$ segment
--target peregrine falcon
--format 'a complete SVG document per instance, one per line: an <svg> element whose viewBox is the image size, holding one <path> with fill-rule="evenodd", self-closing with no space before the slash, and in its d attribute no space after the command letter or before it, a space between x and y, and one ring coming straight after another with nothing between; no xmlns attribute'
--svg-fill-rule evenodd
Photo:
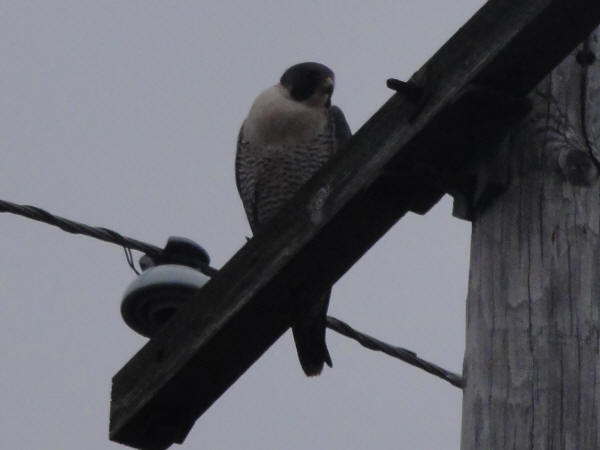
<svg viewBox="0 0 600 450"><path fill-rule="evenodd" d="M274 216L282 207L341 146L351 135L349 127L341 110L330 103L334 87L334 73L327 67L314 61L293 65L283 73L279 83L263 91L254 101L239 133L235 165L236 182L251 229L255 233ZM300 363L307 376L319 375L325 362L331 367L331 359L325 343L326 315L331 289L319 296L301 299L301 306L292 325L293 334Z"/></svg>

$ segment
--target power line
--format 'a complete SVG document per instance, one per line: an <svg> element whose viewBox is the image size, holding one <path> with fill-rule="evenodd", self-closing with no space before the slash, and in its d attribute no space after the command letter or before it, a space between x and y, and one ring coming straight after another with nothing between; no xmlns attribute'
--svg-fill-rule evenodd
<svg viewBox="0 0 600 450"><path fill-rule="evenodd" d="M52 214L40 208L34 206L17 204L4 200L0 200L0 212L5 212L15 214L58 227L64 231L75 234L80 234L111 243L130 249L140 251L151 256L158 256L162 254L162 249L158 247L123 235L113 230L102 227L94 227L58 216ZM205 274L212 276L216 274L218 270L206 264L202 269Z"/></svg>
<svg viewBox="0 0 600 450"><path fill-rule="evenodd" d="M27 205L21 205L0 199L0 213L10 213L48 224L59 228L69 233L80 234L118 245L125 248L128 262L132 266L132 260L127 250L138 250L150 256L160 256L163 250L158 247L123 235L113 230L102 227L94 227L54 215L38 207ZM358 342L365 347L369 349L382 352L405 362L443 379L457 387L462 388L464 384L461 376L420 358L413 352L403 348L390 345L375 338L360 332L341 320L327 316L327 327ZM213 276L219 273L217 269L205 264L202 268L202 272L209 276Z"/></svg>
<svg viewBox="0 0 600 450"><path fill-rule="evenodd" d="M346 323L329 315L327 318L327 327L339 333L358 342L365 347L371 350L380 351L390 356L394 357L423 370L442 379L459 388L464 388L464 379L459 375L449 371L418 357L416 353L401 347L393 346L354 329Z"/></svg>
<svg viewBox="0 0 600 450"><path fill-rule="evenodd" d="M18 215L61 228L64 231L75 234L81 234L128 248L138 250L147 254L154 255L158 255L162 252L159 247L126 237L110 229L99 227L94 227L57 216L37 207L28 205L21 205L6 201L0 199L0 212L6 212Z"/></svg>

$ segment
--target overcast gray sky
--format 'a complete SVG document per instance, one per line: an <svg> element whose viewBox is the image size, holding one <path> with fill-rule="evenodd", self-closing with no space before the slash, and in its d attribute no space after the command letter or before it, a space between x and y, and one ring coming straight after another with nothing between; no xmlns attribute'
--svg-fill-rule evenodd
<svg viewBox="0 0 600 450"><path fill-rule="evenodd" d="M385 86L386 77L408 78L483 4L484 0L324 1L259 1L1 0L0 11L0 143L3 159L0 169L0 198L35 205L88 224L112 227L121 233L162 246L171 234L198 240L209 252L216 267L223 265L244 243L249 230L235 187L233 165L237 132L254 98L263 89L277 82L285 67L309 59L327 64L337 73L334 100L344 111L354 131L392 94ZM134 278L120 248L11 215L1 215L0 228L3 237L0 258L0 449L125 449L107 439L111 378L146 341L125 326L118 312L123 291ZM316 379L304 377L288 332L214 405L198 420L182 449L458 449L462 394L451 385L391 358L367 350L329 331L328 342L335 366ZM470 224L451 218L451 202L446 198L426 216L407 215L335 285L329 312L363 331L418 352L423 357L460 373L462 365Z"/></svg>

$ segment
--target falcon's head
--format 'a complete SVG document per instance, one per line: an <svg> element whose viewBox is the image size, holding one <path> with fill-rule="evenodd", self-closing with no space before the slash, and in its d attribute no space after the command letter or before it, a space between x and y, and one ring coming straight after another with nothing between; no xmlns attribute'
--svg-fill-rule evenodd
<svg viewBox="0 0 600 450"><path fill-rule="evenodd" d="M292 66L285 71L280 80L281 85L285 88L293 100L315 107L329 107L331 104L331 98L334 87L334 73L327 66L314 62L306 62Z"/></svg>

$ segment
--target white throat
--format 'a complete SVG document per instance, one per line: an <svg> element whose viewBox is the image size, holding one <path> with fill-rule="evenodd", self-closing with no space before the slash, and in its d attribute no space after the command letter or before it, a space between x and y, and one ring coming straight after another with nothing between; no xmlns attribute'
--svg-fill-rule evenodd
<svg viewBox="0 0 600 450"><path fill-rule="evenodd" d="M295 144L309 141L324 130L327 124L327 113L325 108L313 106L293 100L286 89L279 84L267 89L260 94L254 102L244 123L244 139L254 145L264 146L285 144L289 142Z"/></svg>

